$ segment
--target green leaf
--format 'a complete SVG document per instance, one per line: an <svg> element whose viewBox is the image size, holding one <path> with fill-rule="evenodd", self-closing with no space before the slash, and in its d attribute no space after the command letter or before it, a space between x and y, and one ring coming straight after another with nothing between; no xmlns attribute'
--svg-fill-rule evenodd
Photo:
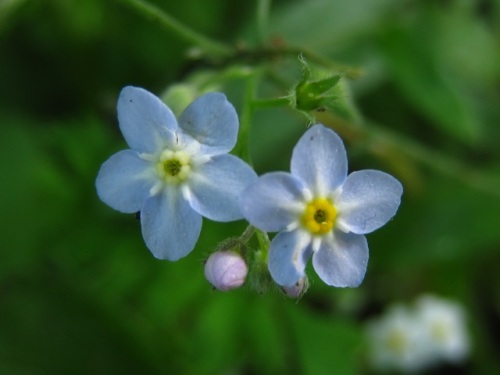
<svg viewBox="0 0 500 375"><path fill-rule="evenodd" d="M430 119L433 124L447 134L467 143L473 143L479 140L482 133L482 125L473 102L466 92L466 85L455 75L451 74L451 70L446 66L442 65L436 55L432 41L434 31L427 21L419 24L413 28L396 27L384 37L382 44L389 70L390 76L403 94L407 97L416 108L420 110Z"/></svg>
<svg viewBox="0 0 500 375"><path fill-rule="evenodd" d="M359 369L360 351L362 347L362 334L357 325L342 318L333 316L327 318L315 315L309 311L300 309L296 306L292 306L289 310L290 319L292 323L297 347L297 354L299 362L303 367L299 372L303 374L319 375L340 374L346 375L359 373Z"/></svg>
<svg viewBox="0 0 500 375"><path fill-rule="evenodd" d="M1 117L0 123L3 123L0 139L0 169L4 177L0 198L0 206L5 219L2 223L2 237L3 247L9 250L3 252L0 264L0 275L16 271L21 268L36 264L39 254L44 250L43 246L54 233L54 229L59 227L66 222L71 213L71 207L76 201L77 197L75 193L68 185L69 180L68 176L57 168L42 146L40 134L31 120L17 117Z"/></svg>
<svg viewBox="0 0 500 375"><path fill-rule="evenodd" d="M7 374L95 374L116 373L125 374L154 373L148 362L134 348L135 342L116 322L115 317L109 315L77 290L73 289L71 283L65 283L53 269L40 265L37 272L23 278L12 278L8 280L9 287L2 290L2 308L0 312L1 327L0 332L0 372Z"/></svg>
<svg viewBox="0 0 500 375"><path fill-rule="evenodd" d="M307 1L290 2L279 8L272 15L270 26L271 35L278 35L288 43L297 46L303 46L309 50L313 50L326 56L337 52L346 46L354 43L360 39L374 33L381 24L386 21L392 6L399 2L395 0L375 0L369 1L359 0L341 1L318 0L314 1Z"/></svg>

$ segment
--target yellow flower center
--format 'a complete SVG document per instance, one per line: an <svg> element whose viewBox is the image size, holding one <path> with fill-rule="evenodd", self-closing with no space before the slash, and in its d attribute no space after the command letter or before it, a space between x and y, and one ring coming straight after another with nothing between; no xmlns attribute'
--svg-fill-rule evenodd
<svg viewBox="0 0 500 375"><path fill-rule="evenodd" d="M161 154L158 162L156 166L156 171L159 177L163 179L168 183L178 183L186 180L189 175L191 171L191 161L189 156L186 152L182 151L173 151L166 148Z"/></svg>
<svg viewBox="0 0 500 375"><path fill-rule="evenodd" d="M449 336L450 332L450 328L445 322L439 321L434 323L431 327L431 333L434 338L439 342L446 342L446 340Z"/></svg>
<svg viewBox="0 0 500 375"><path fill-rule="evenodd" d="M387 345L390 350L394 352L399 354L403 354L406 350L408 345L408 338L406 334L400 330L395 330L389 334L386 340Z"/></svg>
<svg viewBox="0 0 500 375"><path fill-rule="evenodd" d="M325 198L316 198L308 203L302 217L302 224L312 233L321 235L329 232L333 229L337 215L337 210L331 201Z"/></svg>

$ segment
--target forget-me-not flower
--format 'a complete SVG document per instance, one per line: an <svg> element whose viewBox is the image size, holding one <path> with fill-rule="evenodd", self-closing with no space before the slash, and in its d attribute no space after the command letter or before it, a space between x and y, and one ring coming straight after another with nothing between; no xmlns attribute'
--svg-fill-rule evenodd
<svg viewBox="0 0 500 375"><path fill-rule="evenodd" d="M432 295L423 295L416 302L416 319L419 323L425 338L421 345L426 348L430 360L437 362L442 360L457 364L467 358L470 348L470 344L466 324L466 318L463 306L455 302L446 300Z"/></svg>
<svg viewBox="0 0 500 375"><path fill-rule="evenodd" d="M97 192L102 201L120 212L129 213L140 211L142 233L146 244L156 258L176 260L185 256L194 248L201 230L203 216L216 221L231 221L243 218L238 202L239 197L246 185L257 178L255 172L245 163L235 156L227 154L235 145L238 131L238 118L234 108L222 93L209 93L202 96L189 105L177 120L171 110L158 98L144 89L129 86L124 88L119 96L117 109L120 129L130 149L120 151L109 158L102 166L96 180Z"/></svg>
<svg viewBox="0 0 500 375"><path fill-rule="evenodd" d="M367 331L370 347L370 361L372 366L377 370L388 372L393 371L404 373L414 373L429 367L432 363L428 349L425 345L425 335L423 327L415 317L415 312L406 306L397 304L390 307L384 315L370 321L367 326Z"/></svg>
<svg viewBox="0 0 500 375"><path fill-rule="evenodd" d="M311 255L314 268L321 279L329 285L341 287L354 287L360 284L365 275L368 259L368 246L364 234L372 232L386 223L395 213L400 203L403 188L395 178L381 171L369 170L354 172L347 176L347 156L342 140L331 130L321 125L316 125L307 130L294 148L291 163L291 173L279 172L267 173L249 185L242 194L241 203L243 214L252 225L264 231L279 232L272 241L269 252L268 267L273 280L281 286L292 286L303 276L306 264Z"/></svg>

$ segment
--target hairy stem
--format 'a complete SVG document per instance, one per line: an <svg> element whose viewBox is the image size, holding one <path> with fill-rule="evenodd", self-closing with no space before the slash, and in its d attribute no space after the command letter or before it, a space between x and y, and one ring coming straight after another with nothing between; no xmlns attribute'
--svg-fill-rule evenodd
<svg viewBox="0 0 500 375"><path fill-rule="evenodd" d="M270 108L281 107L290 105L291 101L291 97L278 97L280 98L259 99L255 99L252 101L252 105L255 109L262 108Z"/></svg>
<svg viewBox="0 0 500 375"><path fill-rule="evenodd" d="M233 151L237 155L249 164L251 165L250 140L250 131L255 110L253 103L260 75L260 71L256 70L247 78L244 96L244 103L240 122L240 126L237 143Z"/></svg>

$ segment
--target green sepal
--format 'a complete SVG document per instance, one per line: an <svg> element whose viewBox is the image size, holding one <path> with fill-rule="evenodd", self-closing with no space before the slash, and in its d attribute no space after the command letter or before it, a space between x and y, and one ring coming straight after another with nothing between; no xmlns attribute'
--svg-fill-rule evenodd
<svg viewBox="0 0 500 375"><path fill-rule="evenodd" d="M311 71L307 62L302 56L300 60L302 64L302 76L300 81L296 86L294 90L295 101L294 102L296 109L303 111L312 111L325 106L329 104L331 101L336 99L336 95L332 95L331 91L339 82L342 77L342 74L335 74L320 80L311 80Z"/></svg>
<svg viewBox="0 0 500 375"><path fill-rule="evenodd" d="M311 95L315 96L319 96L323 94L334 87L340 80L342 76L341 74L337 74L323 80L299 83L296 89L296 93Z"/></svg>

